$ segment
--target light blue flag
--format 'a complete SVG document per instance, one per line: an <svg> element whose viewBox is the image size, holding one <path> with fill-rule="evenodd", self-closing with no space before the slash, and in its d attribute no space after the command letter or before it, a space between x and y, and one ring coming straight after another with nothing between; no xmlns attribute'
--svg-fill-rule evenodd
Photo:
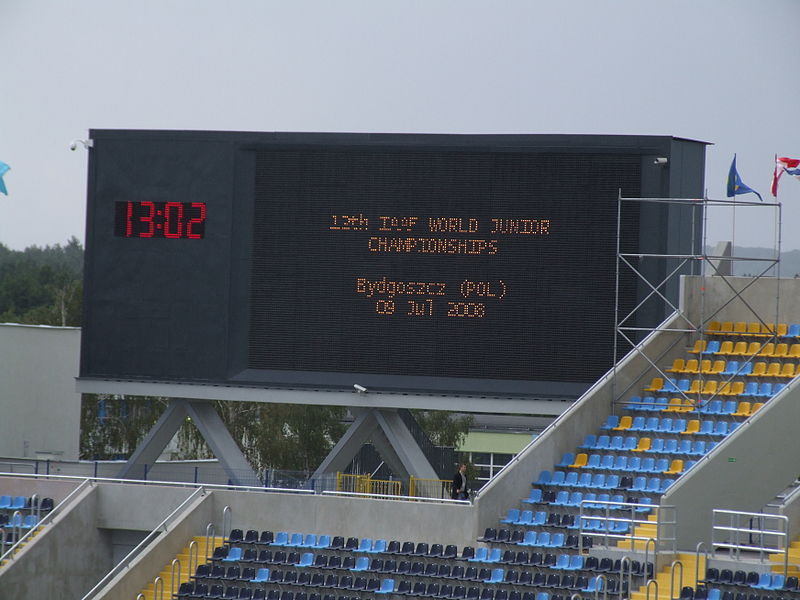
<svg viewBox="0 0 800 600"><path fill-rule="evenodd" d="M3 177L6 172L10 170L10 166L0 160L0 190L3 194L8 195L7 189L3 180Z"/></svg>

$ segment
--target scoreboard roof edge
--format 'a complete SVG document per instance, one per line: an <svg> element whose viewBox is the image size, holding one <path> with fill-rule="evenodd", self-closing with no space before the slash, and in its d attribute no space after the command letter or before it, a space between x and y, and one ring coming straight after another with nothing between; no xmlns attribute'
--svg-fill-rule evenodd
<svg viewBox="0 0 800 600"><path fill-rule="evenodd" d="M662 151L676 141L708 145L713 143L678 136L660 135L598 134L468 134L436 133L364 133L342 132L272 132L197 130L153 130L93 129L89 132L91 138L98 140L116 140L153 139L222 142L268 146L292 144L331 144L361 146L442 146L465 149L490 146L493 150L512 149L535 149L543 151L573 151L576 145L590 146L601 151L630 150L635 148L643 152L652 151Z"/></svg>

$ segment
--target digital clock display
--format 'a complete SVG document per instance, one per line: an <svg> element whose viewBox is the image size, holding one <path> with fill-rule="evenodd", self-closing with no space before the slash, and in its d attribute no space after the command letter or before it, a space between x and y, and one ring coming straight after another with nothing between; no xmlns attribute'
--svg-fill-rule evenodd
<svg viewBox="0 0 800 600"><path fill-rule="evenodd" d="M138 202L129 201L125 202L116 202L114 236L132 238L171 238L203 239L205 232L206 210L206 204L199 202L158 202L144 201Z"/></svg>

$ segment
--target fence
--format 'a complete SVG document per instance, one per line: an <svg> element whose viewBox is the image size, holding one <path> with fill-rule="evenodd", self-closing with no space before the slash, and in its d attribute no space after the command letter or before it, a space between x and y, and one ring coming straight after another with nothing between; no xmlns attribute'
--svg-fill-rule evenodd
<svg viewBox="0 0 800 600"><path fill-rule="evenodd" d="M409 482L409 491L408 495L414 497L437 498L447 499L451 498L452 480L426 479L418 478L411 476Z"/></svg>
<svg viewBox="0 0 800 600"><path fill-rule="evenodd" d="M342 473L337 473L336 480L336 491L388 496L398 496L402 495L403 482L398 480L380 480L374 479L369 475L354 475Z"/></svg>

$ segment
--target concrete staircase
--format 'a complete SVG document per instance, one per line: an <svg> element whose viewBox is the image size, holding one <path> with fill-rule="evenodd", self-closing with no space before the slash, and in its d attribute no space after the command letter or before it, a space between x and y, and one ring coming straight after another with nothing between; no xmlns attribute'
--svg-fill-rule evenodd
<svg viewBox="0 0 800 600"><path fill-rule="evenodd" d="M696 588L697 584L695 573L699 573L700 578L704 577L706 568L705 558L700 556L699 571L697 567L698 557L694 554L679 553L675 558L683 564L683 571L682 582L680 575L680 567L676 567L674 588L671 592L676 599L680 594L681 586L691 586ZM671 577L672 567L668 565L657 573L655 579L658 585L658 593L656 594L655 586L651 586L649 600L670 600ZM633 592L629 600L647 600L647 590L646 586L642 586L639 590Z"/></svg>
<svg viewBox="0 0 800 600"><path fill-rule="evenodd" d="M176 577L173 585L172 576L172 560L166 565L159 574L163 582L163 594L156 595L153 580L140 592L146 600L168 600L172 598L171 590L178 591L180 584L189 580L191 574L188 569L190 560L189 549L192 539L197 545L197 560L193 566L206 563L211 557L215 548L223 544L224 538L219 536L212 538L204 536L194 536L178 554L175 558L180 561L181 568L180 577ZM206 546L208 546L208 551L206 554Z"/></svg>
<svg viewBox="0 0 800 600"><path fill-rule="evenodd" d="M44 529L44 526L40 525L33 529L33 530L20 545L16 547L14 551L10 556L13 557L23 549L27 544L31 543L36 536ZM4 567L9 561L10 563L11 558L7 558L0 562L0 568ZM0 554L4 553L7 549L7 548L0 550Z"/></svg>

